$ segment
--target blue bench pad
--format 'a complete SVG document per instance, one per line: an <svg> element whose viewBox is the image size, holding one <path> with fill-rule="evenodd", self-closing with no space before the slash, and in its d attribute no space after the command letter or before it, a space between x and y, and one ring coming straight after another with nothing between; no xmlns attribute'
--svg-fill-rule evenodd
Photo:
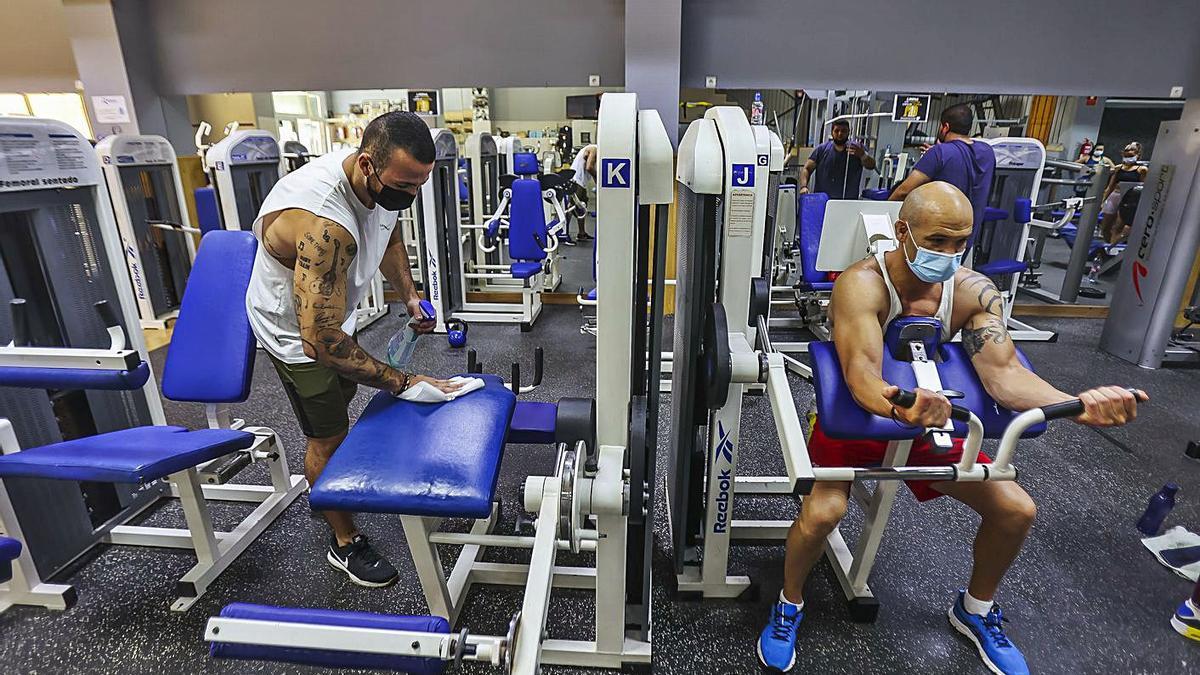
<svg viewBox="0 0 1200 675"><path fill-rule="evenodd" d="M1012 259L998 259L1000 260L990 261L975 267L975 271L979 272L987 276L993 276L1017 273L1027 271L1028 265L1024 262Z"/></svg>
<svg viewBox="0 0 1200 675"><path fill-rule="evenodd" d="M542 271L542 264L539 262L515 262L510 265L510 272L512 277L516 279L527 279L535 276Z"/></svg>
<svg viewBox="0 0 1200 675"><path fill-rule="evenodd" d="M424 675L442 673L445 664L439 660L396 655L213 642L210 648L211 655L216 658L275 661L343 669L384 669ZM276 607L241 603L233 603L222 609L219 616L240 619L405 631L416 631L448 634L449 623L442 617L374 614L365 612ZM398 649L407 647L406 643L397 645Z"/></svg>
<svg viewBox="0 0 1200 675"><path fill-rule="evenodd" d="M131 370L120 370L69 368L40 368L13 366L0 367L0 386L42 389L59 389L66 390L75 389L128 391L140 388L147 382L150 374L149 364L141 361L138 366Z"/></svg>
<svg viewBox="0 0 1200 675"><path fill-rule="evenodd" d="M417 403L400 400L383 391L372 399L311 490L310 503L313 509L445 517L486 517L490 512L506 435L515 405L515 396L497 376L483 375L486 387L447 403Z"/></svg>
<svg viewBox="0 0 1200 675"><path fill-rule="evenodd" d="M817 412L823 433L832 438L847 439L901 440L919 437L924 430L903 426L888 418L871 415L857 404L844 380L840 362L832 341L810 343L809 347L812 360ZM944 388L957 390L965 393L965 398L954 402L973 410L984 425L986 438L999 438L1008 424L1017 414L1000 407L986 392L961 344L943 342L937 350L941 360L937 366ZM917 387L911 364L893 358L885 348L881 376L886 382L910 390ZM1044 423L1030 428L1023 437L1038 436L1046 429ZM967 430L965 424L955 422L955 436L965 437ZM1033 369L1024 354L1018 350L1017 357L1025 367Z"/></svg>
<svg viewBox="0 0 1200 675"><path fill-rule="evenodd" d="M555 440L557 405L553 403L541 402L517 401L509 428L507 443L553 444Z"/></svg>
<svg viewBox="0 0 1200 675"><path fill-rule="evenodd" d="M15 560L20 555L21 549L21 544L18 540L7 537L0 536L0 584L11 579L12 571L11 561Z"/></svg>
<svg viewBox="0 0 1200 675"><path fill-rule="evenodd" d="M147 426L115 431L33 448L0 457L0 477L16 476L66 480L124 483L146 483L251 446L255 436L244 431L217 429L188 430L177 426Z"/></svg>

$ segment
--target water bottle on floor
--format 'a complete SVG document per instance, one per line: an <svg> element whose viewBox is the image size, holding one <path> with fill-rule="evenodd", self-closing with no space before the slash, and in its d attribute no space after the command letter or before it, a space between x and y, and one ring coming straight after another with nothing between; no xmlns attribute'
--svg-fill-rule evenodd
<svg viewBox="0 0 1200 675"><path fill-rule="evenodd" d="M1154 495L1150 498L1147 508L1137 524L1137 529L1147 536L1154 536L1158 534L1164 520L1175 504L1175 495L1180 487L1174 483L1167 483Z"/></svg>
<svg viewBox="0 0 1200 675"><path fill-rule="evenodd" d="M387 361L390 366L399 370L406 370L411 362L419 336L413 323L433 320L436 316L435 308L427 301L423 299L420 303L420 309L423 316L417 317L406 317L403 328L391 337L387 347Z"/></svg>

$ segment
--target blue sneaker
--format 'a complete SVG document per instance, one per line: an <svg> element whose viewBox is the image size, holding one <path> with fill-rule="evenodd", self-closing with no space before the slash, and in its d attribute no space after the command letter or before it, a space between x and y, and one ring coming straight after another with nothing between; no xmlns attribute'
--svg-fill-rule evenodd
<svg viewBox="0 0 1200 675"><path fill-rule="evenodd" d="M1183 601L1176 611L1171 621L1173 628L1180 634L1192 640L1200 640L1200 612L1190 599Z"/></svg>
<svg viewBox="0 0 1200 675"><path fill-rule="evenodd" d="M966 612L963 603L964 591L959 591L956 601L948 613L949 622L958 631L969 638L975 645L982 660L990 671L999 675L1029 675L1029 669L1023 656L1017 647L1011 643L1002 630L1004 619L998 606L994 606L986 617Z"/></svg>
<svg viewBox="0 0 1200 675"><path fill-rule="evenodd" d="M795 645L797 629L803 617L803 612L795 605L780 601L775 604L772 610L771 620L763 630L757 644L757 652L759 660L765 667L781 672L786 672L792 669L796 662Z"/></svg>

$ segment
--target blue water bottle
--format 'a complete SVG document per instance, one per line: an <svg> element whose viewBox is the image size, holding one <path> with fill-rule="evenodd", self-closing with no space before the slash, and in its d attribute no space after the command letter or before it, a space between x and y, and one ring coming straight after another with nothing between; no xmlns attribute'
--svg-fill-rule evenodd
<svg viewBox="0 0 1200 675"><path fill-rule="evenodd" d="M1164 520L1175 504L1175 494L1180 487L1174 483L1167 483L1154 495L1150 499L1147 507L1137 524L1137 529L1147 536L1154 536L1158 534Z"/></svg>
<svg viewBox="0 0 1200 675"><path fill-rule="evenodd" d="M406 370L412 359L420 333L416 332L413 319L420 322L430 321L436 319L436 312L432 304L425 300L420 300L421 317L413 317L405 321L403 328L390 339L387 348L387 361L391 367L400 370Z"/></svg>

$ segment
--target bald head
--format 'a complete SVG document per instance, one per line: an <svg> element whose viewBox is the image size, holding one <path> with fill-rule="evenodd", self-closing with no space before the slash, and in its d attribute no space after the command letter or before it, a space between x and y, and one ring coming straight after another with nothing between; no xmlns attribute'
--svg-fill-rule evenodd
<svg viewBox="0 0 1200 675"><path fill-rule="evenodd" d="M917 245L944 253L951 253L962 250L971 234L974 218L972 205L968 199L958 188L947 182L935 181L920 186L909 193L902 204L897 223L897 235L902 240L912 237Z"/></svg>

